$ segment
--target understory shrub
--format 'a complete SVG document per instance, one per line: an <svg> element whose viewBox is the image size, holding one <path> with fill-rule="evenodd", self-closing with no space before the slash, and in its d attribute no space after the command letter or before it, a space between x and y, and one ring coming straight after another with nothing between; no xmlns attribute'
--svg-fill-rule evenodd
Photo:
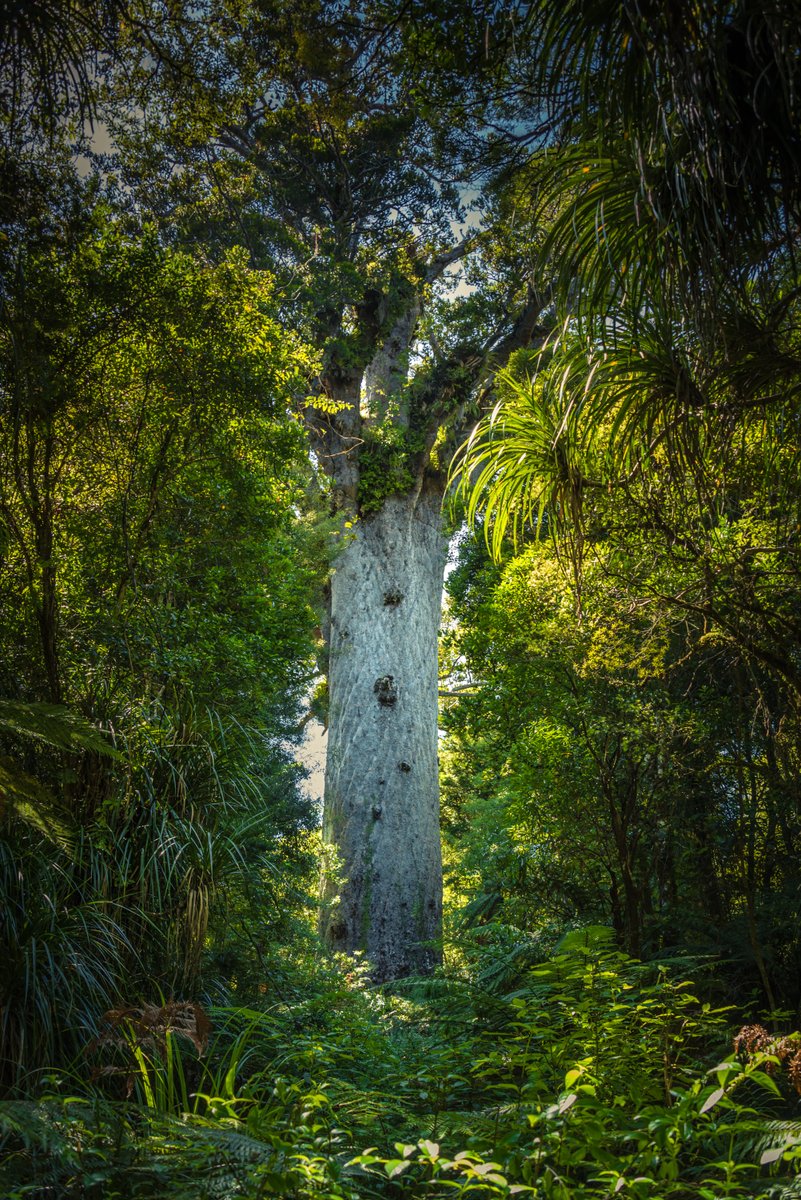
<svg viewBox="0 0 801 1200"><path fill-rule="evenodd" d="M529 1195L549 1200L595 1200L617 1196L713 1200L759 1195L778 1200L800 1194L801 1124L798 1093L801 1035L778 1036L752 1024L732 1042L732 1013L699 1002L692 985L666 969L633 960L612 947L605 930L570 933L547 961L526 966L507 991L476 984L481 971L408 982L393 994L370 986L358 962L321 964L283 1001L265 1009L214 1009L208 1052L205 1016L189 1005L115 1012L106 1042L94 1048L94 1085L87 1059L82 1080L54 1075L36 1103L8 1103L1 1109L3 1194L11 1198L52 1195L85 1198L280 1197L359 1200L377 1197L499 1197ZM123 1066L130 1077L130 1100L119 1100ZM98 1066L113 1051L115 1066L104 1075Z"/></svg>

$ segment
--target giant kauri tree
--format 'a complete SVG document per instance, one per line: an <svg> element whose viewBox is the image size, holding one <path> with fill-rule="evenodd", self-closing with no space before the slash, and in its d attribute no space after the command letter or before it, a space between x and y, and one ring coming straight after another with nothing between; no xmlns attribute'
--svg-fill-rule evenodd
<svg viewBox="0 0 801 1200"><path fill-rule="evenodd" d="M332 949L366 952L378 980L430 969L438 962L441 902L437 753L437 642L446 541L440 517L450 450L462 432L471 400L512 352L529 341L543 307L521 269L496 272L494 287L473 288L449 308L453 320L431 317L458 263L482 254L482 231L467 219L465 203L488 180L487 139L480 131L482 78L501 60L515 14L497 5L473 5L469 12L418 10L416 5L338 4L248 5L237 14L213 5L193 34L190 22L139 69L146 126L115 131L135 190L142 145L157 128L162 161L182 165L162 186L161 209L173 229L246 243L254 260L285 274L288 319L303 329L319 354L319 370L300 403L315 463L340 522L342 547L331 572L325 655L329 689L329 734L323 839L331 850L322 885L321 931ZM179 63L191 63L196 77L189 86ZM426 72L436 52L436 88ZM149 205L155 196L152 171L146 182Z"/></svg>

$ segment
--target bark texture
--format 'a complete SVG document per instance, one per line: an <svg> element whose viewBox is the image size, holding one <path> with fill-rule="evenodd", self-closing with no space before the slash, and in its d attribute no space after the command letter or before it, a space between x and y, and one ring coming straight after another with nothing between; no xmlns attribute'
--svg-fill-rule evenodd
<svg viewBox="0 0 801 1200"><path fill-rule="evenodd" d="M329 668L329 736L325 788L324 841L337 847L345 878L339 883L328 873L323 880L322 933L333 950L363 950L372 964L373 978L380 981L431 970L440 959L441 905L441 865L437 755L437 641L446 546L441 527L441 486L433 480L418 491L388 496L380 510L357 522L350 541L336 561L331 581Z"/></svg>
<svg viewBox="0 0 801 1200"><path fill-rule="evenodd" d="M307 428L321 469L330 477L332 510L352 523L346 546L335 561L331 579L328 642L329 713L323 839L337 865L323 870L320 932L331 950L365 952L376 982L429 971L440 961L442 890L437 757L438 633L445 554L440 512L445 482L434 446L441 429L448 444L440 448L443 463L461 439L468 405L515 349L531 341L542 301L532 295L499 340L453 347L418 378L410 378L410 357L427 287L447 266L471 250L469 238L430 263L423 288L411 293L390 321L385 295L371 287L353 307L354 325L345 332L345 310L321 310L327 346L316 392L337 407L316 406L307 411ZM381 433L394 436L380 456ZM387 479L375 477L381 461L386 461Z"/></svg>

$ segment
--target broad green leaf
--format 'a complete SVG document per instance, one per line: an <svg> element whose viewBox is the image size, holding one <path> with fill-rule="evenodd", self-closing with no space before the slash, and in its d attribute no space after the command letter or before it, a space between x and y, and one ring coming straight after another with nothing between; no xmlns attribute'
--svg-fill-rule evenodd
<svg viewBox="0 0 801 1200"><path fill-rule="evenodd" d="M411 1165L409 1159L391 1159L384 1162L384 1169L389 1179L397 1177Z"/></svg>

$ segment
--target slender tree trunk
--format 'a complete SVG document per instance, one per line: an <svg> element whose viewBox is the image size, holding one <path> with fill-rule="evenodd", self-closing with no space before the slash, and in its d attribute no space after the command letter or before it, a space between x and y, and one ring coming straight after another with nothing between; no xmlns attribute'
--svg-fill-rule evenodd
<svg viewBox="0 0 801 1200"><path fill-rule="evenodd" d="M326 871L322 885L321 932L334 950L365 952L378 982L432 969L440 959L441 905L441 863L437 755L437 644L445 554L441 520L442 482L429 479L419 491L388 496L379 511L360 519L332 574L329 658L330 717L325 789L324 841L335 848L345 877Z"/></svg>

